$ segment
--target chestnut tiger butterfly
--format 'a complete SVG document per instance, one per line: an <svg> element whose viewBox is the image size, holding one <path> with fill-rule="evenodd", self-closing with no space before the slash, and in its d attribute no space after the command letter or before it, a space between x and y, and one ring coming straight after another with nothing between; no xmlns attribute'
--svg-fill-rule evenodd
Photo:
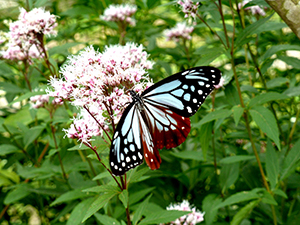
<svg viewBox="0 0 300 225"><path fill-rule="evenodd" d="M113 174L117 176L123 175L129 170L143 163L143 158L152 170L160 168L161 160L158 149L165 147L168 149L178 146L185 141L190 131L191 127L189 118L196 113L208 95L214 90L215 86L219 84L221 77L221 72L213 67L204 66L193 68L177 73L158 82L148 88L140 95L131 89L132 102L125 109L114 133L110 151L110 167Z"/></svg>

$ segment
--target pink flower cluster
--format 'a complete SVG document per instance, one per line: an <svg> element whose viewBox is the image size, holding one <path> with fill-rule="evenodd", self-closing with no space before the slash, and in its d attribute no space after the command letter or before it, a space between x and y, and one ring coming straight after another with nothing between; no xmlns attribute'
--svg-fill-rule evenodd
<svg viewBox="0 0 300 225"><path fill-rule="evenodd" d="M196 15L199 4L199 2L195 3L191 0L180 0L176 3L179 4L182 6L182 10L184 14L185 12L185 18L187 18L189 16L193 16L191 17L196 18Z"/></svg>
<svg viewBox="0 0 300 225"><path fill-rule="evenodd" d="M191 33L192 33L194 29L195 28L191 26L187 26L185 22L181 22L183 23L177 23L175 27L170 29L168 29L164 31L164 35L166 36L167 40L172 40L172 39L177 42L179 42L180 39L184 39L189 40L191 39Z"/></svg>
<svg viewBox="0 0 300 225"><path fill-rule="evenodd" d="M135 21L131 16L137 11L137 7L134 5L127 4L119 5L115 5L111 4L106 10L105 8L104 15L99 17L102 18L100 19L107 21L119 22L124 23L124 22L132 26L135 26Z"/></svg>
<svg viewBox="0 0 300 225"><path fill-rule="evenodd" d="M61 68L62 79L55 78L51 78L50 83L54 91L47 90L49 94L57 99L57 101L68 100L75 106L82 108L78 117L74 119L74 123L70 129L66 130L67 136L71 138L76 138L83 142L88 142L94 136L102 135L103 129L108 130L110 124L117 124L127 103L132 101L127 89L131 89L140 92L152 84L145 70L152 69L153 63L147 59L149 55L143 49L142 45L138 46L132 43L127 43L125 46L115 45L107 47L103 53L96 51L91 47L87 47L77 55L68 57L69 61Z"/></svg>
<svg viewBox="0 0 300 225"><path fill-rule="evenodd" d="M264 8L263 10L260 6L256 5L254 6L252 6L244 8L245 12L246 11L250 10L253 15L258 15L265 16L266 14L264 10ZM243 2L238 4L238 6L240 9L244 7L247 3L251 2L253 0L244 0Z"/></svg>
<svg viewBox="0 0 300 225"><path fill-rule="evenodd" d="M197 211L195 207L192 208L187 200L183 200L183 202L181 203L176 204L172 205L172 203L168 208L167 206L167 210L189 211L193 211L190 214L183 216L170 223L172 225L194 225L198 223L203 221L204 219L203 217L205 213L203 213L199 211Z"/></svg>
<svg viewBox="0 0 300 225"><path fill-rule="evenodd" d="M38 95L30 97L30 101L33 108L45 108L45 106L49 104L49 97L51 97L47 94L43 94L45 95ZM54 100L50 103L55 106L60 105L64 104L63 103L62 101L59 102Z"/></svg>
<svg viewBox="0 0 300 225"><path fill-rule="evenodd" d="M7 35L9 40L6 46L6 51L2 51L3 58L14 60L23 60L33 58L39 58L43 57L41 50L39 39L42 40L43 35L56 35L56 31L54 29L57 25L56 20L56 16L51 14L43 8L35 8L28 12L24 9L20 7L20 14L17 21L10 23L9 32Z"/></svg>

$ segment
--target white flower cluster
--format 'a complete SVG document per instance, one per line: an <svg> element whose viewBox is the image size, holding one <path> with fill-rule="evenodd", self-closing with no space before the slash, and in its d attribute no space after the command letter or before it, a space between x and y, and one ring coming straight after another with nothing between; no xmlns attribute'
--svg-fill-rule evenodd
<svg viewBox="0 0 300 225"><path fill-rule="evenodd" d="M175 42L179 42L180 39L184 39L189 40L191 39L191 33L193 32L194 28L195 27L190 26L186 26L188 25L184 22L180 23L177 23L175 27L170 29L168 29L164 31L164 35L166 36L167 40L172 40L172 38Z"/></svg>
<svg viewBox="0 0 300 225"><path fill-rule="evenodd" d="M185 18L186 18L190 16L194 18L196 18L196 15L199 4L199 2L195 3L191 0L179 0L177 3L182 6L182 12L185 13Z"/></svg>
<svg viewBox="0 0 300 225"><path fill-rule="evenodd" d="M136 22L131 16L137 11L137 7L135 5L125 4L121 5L117 5L111 4L106 10L105 8L104 15L99 17L101 18L101 19L106 21L121 22L121 23L124 22L132 26L135 26Z"/></svg>
<svg viewBox="0 0 300 225"><path fill-rule="evenodd" d="M260 6L256 5L254 6L252 6L244 8L245 11L250 10L253 15L258 15L265 16L266 14L264 10L264 8L263 10ZM244 7L247 3L251 2L253 0L244 0L243 2L238 4L239 9L240 8Z"/></svg>
<svg viewBox="0 0 300 225"><path fill-rule="evenodd" d="M43 8L35 8L28 12L23 8L20 8L20 14L17 21L10 23L9 32L7 35L8 39L8 42L6 46L6 51L2 51L1 54L4 58L12 60L23 60L33 58L38 58L43 57L43 53L41 51L40 44L38 38L44 35L56 35L56 31L54 29L57 25L56 20L56 16L51 14Z"/></svg>
<svg viewBox="0 0 300 225"><path fill-rule="evenodd" d="M204 218L203 218L205 213L203 213L199 211L197 211L195 207L192 208L187 200L183 200L183 202L181 203L175 204L171 204L168 208L167 206L167 210L189 211L191 211L191 213L183 216L170 223L170 225L194 225L204 220Z"/></svg>
<svg viewBox="0 0 300 225"><path fill-rule="evenodd" d="M54 90L52 91L48 90L48 93L59 101L67 100L77 107L84 107L78 117L74 121L72 127L66 131L69 138L76 138L83 142L88 142L92 136L102 135L103 129L108 130L110 124L117 124L127 103L131 101L130 94L125 89L131 89L140 92L152 84L145 70L151 69L153 64L148 58L148 54L144 51L142 45L138 46L132 43L128 43L124 46L114 45L106 48L104 52L100 53L96 51L91 47L87 47L77 55L69 57L67 62L61 69L62 79L51 78L50 83Z"/></svg>

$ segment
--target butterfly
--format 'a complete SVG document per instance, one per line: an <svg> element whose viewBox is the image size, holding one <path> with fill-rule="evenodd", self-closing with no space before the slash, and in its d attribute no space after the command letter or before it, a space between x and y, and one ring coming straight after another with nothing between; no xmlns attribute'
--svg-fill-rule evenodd
<svg viewBox="0 0 300 225"><path fill-rule="evenodd" d="M213 67L204 66L193 68L177 73L166 78L151 86L139 95L136 91L130 90L132 101L126 108L123 113L114 133L110 150L110 167L113 174L117 176L123 175L129 170L143 163L144 159L149 167L153 170L160 168L161 160L158 149L165 147L168 149L175 147L183 143L186 139L191 129L190 120L189 118L196 113L208 95L214 90L214 86L219 84L221 77L221 71Z"/></svg>

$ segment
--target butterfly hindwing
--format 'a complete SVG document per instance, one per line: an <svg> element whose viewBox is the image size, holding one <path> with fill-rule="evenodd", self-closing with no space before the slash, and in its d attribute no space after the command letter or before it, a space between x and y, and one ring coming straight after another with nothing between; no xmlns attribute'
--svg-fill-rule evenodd
<svg viewBox="0 0 300 225"><path fill-rule="evenodd" d="M184 142L191 129L190 124L190 119L179 115L176 113L162 106L152 104L145 101L145 116L151 135L152 133L154 145L159 149L165 147L169 149L177 146Z"/></svg>
<svg viewBox="0 0 300 225"><path fill-rule="evenodd" d="M212 67L195 67L173 75L157 83L150 87L142 93L141 97L143 97L144 101L155 104L164 106L177 114L185 117L189 117L195 114L206 98L211 92L214 88L214 84L215 85L219 84L221 76L221 72L217 69Z"/></svg>

